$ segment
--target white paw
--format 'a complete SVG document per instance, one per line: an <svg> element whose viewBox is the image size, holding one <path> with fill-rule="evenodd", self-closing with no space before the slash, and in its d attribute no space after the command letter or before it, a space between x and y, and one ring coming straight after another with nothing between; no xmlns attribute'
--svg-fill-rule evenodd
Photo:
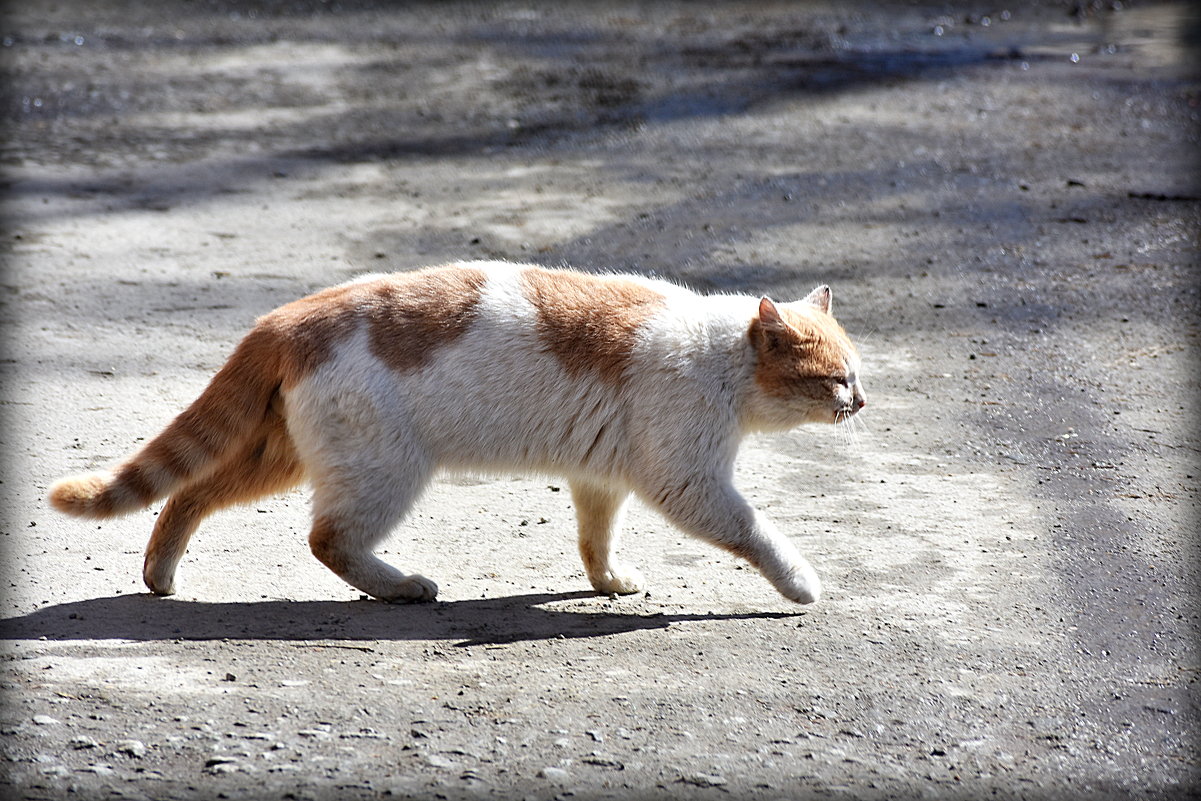
<svg viewBox="0 0 1201 801"><path fill-rule="evenodd" d="M380 596L381 600L392 602L420 602L431 601L436 597L438 590L437 584L431 580L418 574L413 574L398 582L390 588L386 596Z"/></svg>
<svg viewBox="0 0 1201 801"><path fill-rule="evenodd" d="M636 568L621 566L607 571L599 577L590 577L592 585L599 594L617 594L626 595L640 592L646 587L645 580L640 572Z"/></svg>
<svg viewBox="0 0 1201 801"><path fill-rule="evenodd" d="M168 596L175 594L174 579L174 570L168 571L148 563L144 567L143 576L145 584L155 595Z"/></svg>
<svg viewBox="0 0 1201 801"><path fill-rule="evenodd" d="M795 566L781 579L774 583L776 587L786 598L797 603L804 604L814 603L820 598L822 590L822 584L816 573L808 563L802 563Z"/></svg>

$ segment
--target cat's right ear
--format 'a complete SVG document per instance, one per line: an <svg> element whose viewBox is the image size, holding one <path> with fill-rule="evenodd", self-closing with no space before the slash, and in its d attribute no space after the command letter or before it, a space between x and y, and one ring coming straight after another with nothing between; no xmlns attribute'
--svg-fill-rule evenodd
<svg viewBox="0 0 1201 801"><path fill-rule="evenodd" d="M829 314L831 313L832 295L829 285L821 285L815 289L800 302L814 306L823 312Z"/></svg>

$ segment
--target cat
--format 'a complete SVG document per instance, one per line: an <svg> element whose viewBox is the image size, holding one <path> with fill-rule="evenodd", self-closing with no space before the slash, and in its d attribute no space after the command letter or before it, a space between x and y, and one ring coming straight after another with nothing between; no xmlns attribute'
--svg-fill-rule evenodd
<svg viewBox="0 0 1201 801"><path fill-rule="evenodd" d="M173 594L176 568L202 518L220 508L287 490L307 479L313 487L310 550L336 574L361 591L384 601L432 601L439 588L423 575L401 573L372 552L407 513L437 470L523 469L566 476L578 519L578 546L588 579L598 594L631 594L645 588L641 572L615 558L622 507L631 491L684 531L747 559L789 600L811 604L822 592L818 575L787 538L741 496L731 482L736 451L745 432L788 429L806 422L840 423L865 407L857 350L831 314L831 290L823 285L793 304L742 295L700 295L673 283L633 275L595 274L503 262L466 262L405 273L366 276L289 303L261 317L197 400L134 456L113 471L61 479L48 492L52 506L71 515L102 519L136 510L167 497L145 553L143 580L155 594Z"/></svg>

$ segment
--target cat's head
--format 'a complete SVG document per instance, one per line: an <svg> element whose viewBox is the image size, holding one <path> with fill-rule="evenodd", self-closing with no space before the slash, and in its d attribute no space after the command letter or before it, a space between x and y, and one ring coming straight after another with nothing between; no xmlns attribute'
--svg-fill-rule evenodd
<svg viewBox="0 0 1201 801"><path fill-rule="evenodd" d="M757 315L751 324L748 333L756 354L755 385L749 408L754 425L765 428L786 428L807 422L837 423L848 419L867 404L859 376L859 356L845 331L831 314L831 292L828 286L820 286L799 302L777 304L765 296L761 299Z"/></svg>

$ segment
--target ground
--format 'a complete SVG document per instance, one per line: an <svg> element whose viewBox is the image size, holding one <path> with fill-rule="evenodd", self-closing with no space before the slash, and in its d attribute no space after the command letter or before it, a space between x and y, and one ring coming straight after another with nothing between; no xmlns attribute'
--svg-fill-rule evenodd
<svg viewBox="0 0 1201 801"><path fill-rule="evenodd" d="M1198 140L1197 18L1188 2L903 3L516 3L478 4L128 2L9 4L3 22L3 516L1 792L5 798L259 799L506 798L1184 798L1198 783L1197 522ZM624 552L649 577L649 592L619 599L592 594L575 551L571 498L559 478L503 475L441 481L386 546L385 558L439 582L439 602L403 607L363 599L309 556L304 491L214 516L193 541L172 599L149 596L139 566L154 510L98 524L55 515L44 500L52 480L121 459L193 399L258 314L353 275L479 256L660 275L698 288L795 298L829 282L837 315L861 344L868 431L810 428L746 442L738 484L808 555L827 585L818 605L792 606L738 559L685 537L642 506L631 510Z"/></svg>

